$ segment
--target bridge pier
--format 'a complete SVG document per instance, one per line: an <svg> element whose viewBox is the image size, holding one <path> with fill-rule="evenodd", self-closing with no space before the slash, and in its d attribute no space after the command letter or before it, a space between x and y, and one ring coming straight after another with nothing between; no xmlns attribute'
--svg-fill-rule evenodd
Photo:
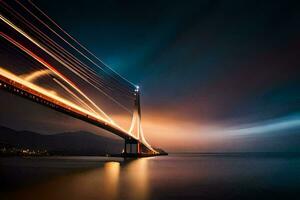
<svg viewBox="0 0 300 200"><path fill-rule="evenodd" d="M136 140L132 139L125 139L124 148L124 156L127 157L135 157L139 155L140 153L140 142Z"/></svg>

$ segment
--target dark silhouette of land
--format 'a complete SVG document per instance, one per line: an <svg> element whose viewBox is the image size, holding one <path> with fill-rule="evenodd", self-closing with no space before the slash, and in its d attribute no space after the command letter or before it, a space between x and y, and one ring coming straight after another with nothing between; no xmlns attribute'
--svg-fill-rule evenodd
<svg viewBox="0 0 300 200"><path fill-rule="evenodd" d="M49 135L44 135L37 133L29 131L17 131L6 127L0 126L0 142L1 148L6 148L26 149L38 151L42 151L46 150L50 155L74 155L97 156L109 154L113 154L120 153L123 147L123 140L118 140L96 135L92 133L83 131L71 132L60 133Z"/></svg>

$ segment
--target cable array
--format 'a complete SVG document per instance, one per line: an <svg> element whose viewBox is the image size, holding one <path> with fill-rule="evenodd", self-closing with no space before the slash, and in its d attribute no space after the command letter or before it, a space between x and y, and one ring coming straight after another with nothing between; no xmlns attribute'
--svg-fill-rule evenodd
<svg viewBox="0 0 300 200"><path fill-rule="evenodd" d="M132 113L132 108L128 108L128 105L124 105L124 100L135 100L135 91L136 86L109 67L65 31L31 1L1 1L1 12L6 13L5 18L3 13L2 18L5 22L11 21L14 25L14 29L45 52L60 65L64 67L65 72L67 68L67 74L71 73L79 78L116 104L116 105L130 113ZM117 97L122 97L121 100Z"/></svg>

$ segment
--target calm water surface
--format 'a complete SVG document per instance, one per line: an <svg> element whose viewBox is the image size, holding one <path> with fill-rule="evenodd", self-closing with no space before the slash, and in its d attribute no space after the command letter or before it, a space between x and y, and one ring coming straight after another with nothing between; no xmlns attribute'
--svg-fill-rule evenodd
<svg viewBox="0 0 300 200"><path fill-rule="evenodd" d="M120 158L86 157L63 157L41 158L0 158L0 166L1 184L0 199L34 200L51 199L76 199L98 199L144 200L149 199L211 199L300 199L300 155L279 154L277 155L255 154L175 154L167 156L124 161Z"/></svg>

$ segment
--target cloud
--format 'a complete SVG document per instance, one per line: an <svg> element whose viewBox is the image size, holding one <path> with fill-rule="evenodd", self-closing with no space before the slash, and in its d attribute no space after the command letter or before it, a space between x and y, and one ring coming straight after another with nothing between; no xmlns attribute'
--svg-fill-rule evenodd
<svg viewBox="0 0 300 200"><path fill-rule="evenodd" d="M239 128L238 127L236 128L230 129L223 133L232 136L242 136L246 135L263 134L271 134L275 132L281 132L292 129L300 129L300 115L298 114L296 115L287 116L275 119L267 120L269 121L261 122L256 124L252 124L244 125Z"/></svg>

